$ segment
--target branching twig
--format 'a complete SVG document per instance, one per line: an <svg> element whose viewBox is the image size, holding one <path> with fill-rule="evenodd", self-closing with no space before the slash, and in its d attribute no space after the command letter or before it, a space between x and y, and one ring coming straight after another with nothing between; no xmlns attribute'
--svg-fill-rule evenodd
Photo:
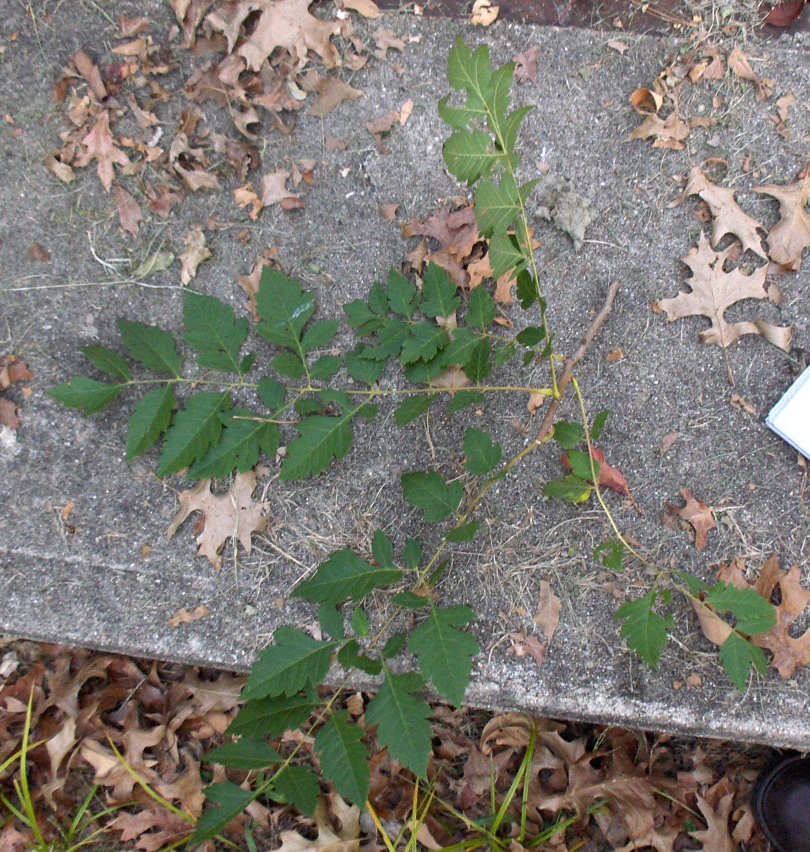
<svg viewBox="0 0 810 852"><path fill-rule="evenodd" d="M573 377L574 370L586 355L612 310L613 304L619 289L619 282L612 282L601 309L590 325L584 337L580 346L574 354L566 359L558 384L558 394L551 402L535 439L536 443L543 443L549 436L553 428L556 416L565 392Z"/></svg>

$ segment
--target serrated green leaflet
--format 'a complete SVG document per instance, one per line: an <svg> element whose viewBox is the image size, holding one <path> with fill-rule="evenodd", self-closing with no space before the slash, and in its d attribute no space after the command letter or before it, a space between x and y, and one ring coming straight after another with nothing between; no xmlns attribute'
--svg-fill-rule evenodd
<svg viewBox="0 0 810 852"><path fill-rule="evenodd" d="M126 457L129 461L145 452L155 444L160 436L169 427L172 417L172 412L176 404L173 384L166 384L145 395L136 406L129 420L128 427Z"/></svg>
<svg viewBox="0 0 810 852"><path fill-rule="evenodd" d="M255 421L253 412L239 408L220 416L224 427L220 441L208 451L202 459L191 467L188 474L189 479L206 479L226 476L235 469L241 472L245 472L255 467L262 451L272 460L279 446L281 435L278 425L274 423Z"/></svg>
<svg viewBox="0 0 810 852"><path fill-rule="evenodd" d="M761 648L757 647L737 633L732 632L721 646L719 654L721 664L729 677L740 692L745 692L747 685L752 665L762 676L767 672L767 660Z"/></svg>
<svg viewBox="0 0 810 852"><path fill-rule="evenodd" d="M380 662L365 655L360 652L360 647L356 640L352 639L347 642L338 654L338 662L344 669L349 670L354 667L367 674L374 676L380 673L382 666Z"/></svg>
<svg viewBox="0 0 810 852"><path fill-rule="evenodd" d="M421 542L417 539L412 538L407 540L402 555L402 561L406 568L413 569L418 567L422 558L422 547Z"/></svg>
<svg viewBox="0 0 810 852"><path fill-rule="evenodd" d="M559 421L554 425L553 438L562 449L571 450L584 440L584 432L582 428L579 424L562 421Z"/></svg>
<svg viewBox="0 0 810 852"><path fill-rule="evenodd" d="M542 341L545 336L545 330L541 327L531 326L524 329L516 335L516 340L522 345L528 347L533 347Z"/></svg>
<svg viewBox="0 0 810 852"><path fill-rule="evenodd" d="M376 530L372 539L372 555L380 567L385 568L390 568L394 567L394 552L393 545L389 537L381 530Z"/></svg>
<svg viewBox="0 0 810 852"><path fill-rule="evenodd" d="M377 330L383 324L383 319L379 316L371 311L367 303L361 300L358 300L345 304L343 308L348 324L358 332L362 336L367 336Z"/></svg>
<svg viewBox="0 0 810 852"><path fill-rule="evenodd" d="M96 368L106 374L126 382L131 379L131 370L128 362L120 353L113 349L106 347L92 345L83 347L81 351Z"/></svg>
<svg viewBox="0 0 810 852"><path fill-rule="evenodd" d="M318 778L312 770L304 766L288 765L274 781L274 792L281 795L298 810L308 817L313 818L320 793L320 784Z"/></svg>
<svg viewBox="0 0 810 852"><path fill-rule="evenodd" d="M596 442L601 436L610 413L608 410L602 410L597 414L591 427L591 439Z"/></svg>
<svg viewBox="0 0 810 852"><path fill-rule="evenodd" d="M272 410L277 409L284 405L286 397L286 390L282 384L278 381L265 376L260 379L257 390L261 402L267 407Z"/></svg>
<svg viewBox="0 0 810 852"><path fill-rule="evenodd" d="M394 418L396 425L401 427L406 425L427 412L436 398L436 394L427 394L411 397L405 400L395 409Z"/></svg>
<svg viewBox="0 0 810 852"><path fill-rule="evenodd" d="M466 318L467 323L473 327L482 330L488 329L494 321L496 314L496 307L494 299L486 288L481 285L474 289L470 297Z"/></svg>
<svg viewBox="0 0 810 852"><path fill-rule="evenodd" d="M205 754L205 760L231 768L252 771L260 770L282 761L283 757L263 740L255 738L243 738L236 742L225 744Z"/></svg>
<svg viewBox="0 0 810 852"><path fill-rule="evenodd" d="M459 36L450 51L448 59L448 79L451 86L456 89L466 91L472 95L490 89L492 76L492 65L488 47L484 45L479 46L473 53L460 36Z"/></svg>
<svg viewBox="0 0 810 852"><path fill-rule="evenodd" d="M464 374L473 382L478 383L484 380L488 376L491 371L490 353L491 349L489 338L483 337L477 341L473 347L469 358L464 367Z"/></svg>
<svg viewBox="0 0 810 852"><path fill-rule="evenodd" d="M448 170L459 180L469 185L490 172L495 165L504 159L504 155L493 146L492 140L488 134L481 131L458 130L444 142L443 153Z"/></svg>
<svg viewBox="0 0 810 852"><path fill-rule="evenodd" d="M310 367L310 376L313 380L320 381L327 381L335 375L339 370L341 366L341 362L340 358L336 356L324 355L316 360Z"/></svg>
<svg viewBox="0 0 810 852"><path fill-rule="evenodd" d="M259 659L254 665L249 678L241 694L241 700L247 700L285 695L291 696L322 681L328 671L332 654L338 646L338 642L320 641L316 640L297 628L281 627L274 632L274 644L263 651Z"/></svg>
<svg viewBox="0 0 810 852"><path fill-rule="evenodd" d="M616 614L617 619L622 622L621 633L630 648L653 669L657 669L662 651L667 641L667 629L672 626L671 618L666 620L654 611L657 596L655 591L650 591L647 595L634 601L628 601L620 607Z"/></svg>
<svg viewBox="0 0 810 852"><path fill-rule="evenodd" d="M567 455L568 460L572 473L576 476L591 483L599 481L600 463L595 459L592 460L588 453L578 450L571 450Z"/></svg>
<svg viewBox="0 0 810 852"><path fill-rule="evenodd" d="M380 743L388 749L390 756L421 778L426 778L433 733L429 720L432 715L431 708L424 699L414 694L423 688L423 680L416 673L393 674L386 668L383 686L370 703L366 711L366 723L378 726L378 736Z"/></svg>
<svg viewBox="0 0 810 852"><path fill-rule="evenodd" d="M286 731L296 728L305 722L319 705L318 695L309 694L307 695L278 696L247 701L227 730L226 734L255 737L279 737Z"/></svg>
<svg viewBox="0 0 810 852"><path fill-rule="evenodd" d="M302 331L315 311L315 297L303 291L299 283L288 278L277 270L265 266L261 276L260 288L256 298L257 309L262 320L257 329L268 341L298 353L303 361L303 356L300 341Z"/></svg>
<svg viewBox="0 0 810 852"><path fill-rule="evenodd" d="M344 616L342 611L333 605L327 604L321 604L318 609L318 622L322 632L336 640L342 640L345 636Z"/></svg>
<svg viewBox="0 0 810 852"><path fill-rule="evenodd" d="M543 488L543 494L547 497L575 504L583 503L588 501L592 492L592 484L572 474L565 477L547 482Z"/></svg>
<svg viewBox="0 0 810 852"><path fill-rule="evenodd" d="M489 255L493 278L499 278L508 273L515 273L523 269L526 263L524 254L513 237L505 232L497 231L491 237Z"/></svg>
<svg viewBox="0 0 810 852"><path fill-rule="evenodd" d="M436 318L448 318L456 311L460 303L460 298L456 291L456 286L450 280L448 272L444 268L430 262L425 272L420 309L425 316Z"/></svg>
<svg viewBox="0 0 810 852"><path fill-rule="evenodd" d="M602 543L594 549L594 559L598 561L603 565L611 570L618 572L623 569L623 565L625 553L625 547L623 543L617 539L613 539Z"/></svg>
<svg viewBox="0 0 810 852"><path fill-rule="evenodd" d="M506 231L512 224L520 212L518 188L512 175L505 174L498 185L491 180L484 180L479 183L475 195L475 211L476 219L483 234L490 237L496 231Z"/></svg>
<svg viewBox="0 0 810 852"><path fill-rule="evenodd" d="M437 691L455 705L462 704L472 668L472 658L479 652L478 640L468 633L458 629L476 619L475 613L465 605L442 608L432 606L427 618L413 633L409 642L410 650L417 655L421 674L432 682Z"/></svg>
<svg viewBox="0 0 810 852"><path fill-rule="evenodd" d="M424 322L411 326L408 330L408 335L405 339L402 348L401 357L402 363L407 365L420 360L425 362L429 361L436 355L440 348L444 347L449 341L446 330L437 325L430 323Z"/></svg>
<svg viewBox="0 0 810 852"><path fill-rule="evenodd" d="M468 428L465 433L463 445L466 458L464 466L467 471L473 475L480 476L487 474L500 463L502 456L502 449L500 444L493 441L491 437L484 431L474 428Z"/></svg>
<svg viewBox="0 0 810 852"><path fill-rule="evenodd" d="M237 319L232 307L213 297L186 289L184 296L184 341L199 353L197 360L199 364L216 370L236 373L240 373L239 354L248 334L248 323L246 319Z"/></svg>
<svg viewBox="0 0 810 852"><path fill-rule="evenodd" d="M156 473L158 477L162 478L190 466L204 457L210 447L218 443L222 430L221 413L231 407L232 401L229 393L200 392L190 397L184 409L175 415L173 423L166 435Z"/></svg>
<svg viewBox="0 0 810 852"><path fill-rule="evenodd" d="M280 476L282 480L302 479L316 475L327 469L333 460L343 458L349 451L352 439L351 422L360 407L346 411L338 416L333 417L318 415L307 417L298 424L299 437L288 446L288 453L283 463Z"/></svg>
<svg viewBox="0 0 810 852"><path fill-rule="evenodd" d="M375 384L382 375L385 369L385 362L370 359L365 357L362 349L359 351L355 351L349 354L346 359L346 368L347 372L351 378L369 385Z"/></svg>
<svg viewBox="0 0 810 852"><path fill-rule="evenodd" d="M368 762L368 751L362 740L362 731L355 725L349 724L347 711L337 711L318 733L315 740L315 749L319 756L323 773L326 778L332 781L342 797L364 809L368 795L370 774Z"/></svg>
<svg viewBox="0 0 810 852"><path fill-rule="evenodd" d="M297 587L293 593L293 597L303 598L312 602L336 605L347 600L360 601L373 589L394 584L401 579L402 573L399 569L378 567L370 565L350 550L340 550L335 552L324 562L320 565L315 574Z"/></svg>
<svg viewBox="0 0 810 852"><path fill-rule="evenodd" d="M736 626L737 630L749 636L765 633L772 629L777 623L776 610L769 602L753 589L739 589L719 581L715 586L711 588L706 598L706 602L713 606L719 613L731 612L737 621Z"/></svg>
<svg viewBox="0 0 810 852"><path fill-rule="evenodd" d="M392 268L389 274L387 285L388 306L392 312L411 319L416 307L416 297L418 292L416 286L408 279L398 271Z"/></svg>
<svg viewBox="0 0 810 852"><path fill-rule="evenodd" d="M74 378L70 382L51 389L48 393L55 401L67 407L79 409L86 415L97 413L112 403L128 385L124 384L110 384L80 376Z"/></svg>
<svg viewBox="0 0 810 852"><path fill-rule="evenodd" d="M410 332L410 328L406 322L397 318L391 318L386 320L377 333L377 345L366 347L363 353L365 357L375 360L382 360L400 355L402 347Z"/></svg>
<svg viewBox="0 0 810 852"><path fill-rule="evenodd" d="M182 359L177 351L175 339L167 332L154 326L127 320L122 318L118 320L118 326L123 341L133 359L155 372L176 377L180 376L182 368Z"/></svg>
<svg viewBox="0 0 810 852"><path fill-rule="evenodd" d="M482 404L487 400L483 393L476 391L465 391L461 390L455 394L447 406L447 412L450 416L470 406Z"/></svg>
<svg viewBox="0 0 810 852"><path fill-rule="evenodd" d="M307 353L313 350L322 348L329 344L337 333L340 327L340 322L336 320L322 320L312 324L305 332L301 341L301 348Z"/></svg>
<svg viewBox="0 0 810 852"><path fill-rule="evenodd" d="M211 839L222 832L256 797L257 793L252 791L245 791L233 782L227 781L222 783L212 784L205 788L204 793L207 800L217 806L205 811L197 823L194 833L188 843L198 844Z"/></svg>
<svg viewBox="0 0 810 852"><path fill-rule="evenodd" d="M430 597L426 597L410 592L405 591L395 595L392 602L397 605L409 609L419 609L431 606L432 601Z"/></svg>
<svg viewBox="0 0 810 852"><path fill-rule="evenodd" d="M474 538L480 525L480 521L474 521L455 528L447 534L446 539L447 543L462 543L470 541Z"/></svg>
<svg viewBox="0 0 810 852"><path fill-rule="evenodd" d="M366 613L361 607L357 607L352 614L351 625L353 631L355 635L363 638L367 637L370 631L370 621Z"/></svg>
<svg viewBox="0 0 810 852"><path fill-rule="evenodd" d="M271 358L270 365L275 372L282 376L296 380L300 379L305 375L306 371L305 363L297 353L291 352L283 352Z"/></svg>
<svg viewBox="0 0 810 852"><path fill-rule="evenodd" d="M442 521L455 513L464 495L463 484L459 481L448 484L439 473L414 472L402 475L401 479L404 497L409 504L424 511L423 520L428 523L434 523Z"/></svg>
<svg viewBox="0 0 810 852"><path fill-rule="evenodd" d="M453 331L453 339L440 356L442 367L447 367L452 365L465 366L470 360L482 337L465 328L458 328Z"/></svg>
<svg viewBox="0 0 810 852"><path fill-rule="evenodd" d="M473 121L486 118L486 110L483 104L473 95L468 96L465 106L461 107L450 104L451 95L447 95L438 102L437 106L440 117L453 129L465 129Z"/></svg>

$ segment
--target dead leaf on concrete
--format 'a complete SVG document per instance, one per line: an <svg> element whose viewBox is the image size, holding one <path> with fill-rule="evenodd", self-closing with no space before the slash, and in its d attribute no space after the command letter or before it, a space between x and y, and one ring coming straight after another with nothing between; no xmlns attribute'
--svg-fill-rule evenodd
<svg viewBox="0 0 810 852"><path fill-rule="evenodd" d="M540 590L537 610L532 618L534 624L542 629L546 637L547 647L551 644L554 634L559 624L562 603L552 589L550 583L546 580L542 580L540 584Z"/></svg>
<svg viewBox="0 0 810 852"><path fill-rule="evenodd" d="M248 275L240 276L238 283L248 297L248 305L254 320L258 322L260 318L258 312L256 298L259 290L262 272L266 266L275 266L275 259L278 250L275 247L266 251L262 256L258 258Z"/></svg>
<svg viewBox="0 0 810 852"><path fill-rule="evenodd" d="M499 6L493 6L490 0L476 0L473 4L470 21L474 26L489 26L493 24L497 18L499 13Z"/></svg>
<svg viewBox="0 0 810 852"><path fill-rule="evenodd" d="M199 265L205 260L211 257L212 255L206 244L206 239L201 226L196 225L186 235L184 242L185 246L184 250L179 256L181 263L180 281L183 286L187 285L196 276Z"/></svg>
<svg viewBox="0 0 810 852"><path fill-rule="evenodd" d="M336 77L321 77L315 86L314 90L319 97L310 109L310 114L316 117L325 118L345 100L354 101L362 96L363 92L354 88L344 81Z"/></svg>
<svg viewBox="0 0 810 852"><path fill-rule="evenodd" d="M179 494L180 505L178 513L167 530L166 536L171 538L190 514L196 511L202 512L204 517L204 527L197 539L199 547L198 555L207 557L217 570L221 569L222 560L219 553L228 538L238 540L249 554L252 548L251 539L253 533L262 531L268 522L263 513L267 507L267 502L256 503L251 496L256 487L256 475L254 471L237 474L228 493L220 496L210 492L210 480L204 480L191 489Z"/></svg>
<svg viewBox="0 0 810 852"><path fill-rule="evenodd" d="M524 632L512 632L508 634L511 645L508 651L517 657L530 656L534 659L538 666L543 666L548 648L548 643L543 642L535 636Z"/></svg>
<svg viewBox="0 0 810 852"><path fill-rule="evenodd" d="M143 215L139 205L133 196L121 186L117 186L115 192L114 197L118 213L120 225L122 229L134 237L137 237L140 223L143 219Z"/></svg>
<svg viewBox="0 0 810 852"><path fill-rule="evenodd" d="M211 613L207 606L202 604L189 611L185 608L180 609L167 621L168 627L176 628L181 625L191 623L206 617Z"/></svg>
<svg viewBox="0 0 810 852"><path fill-rule="evenodd" d="M690 489L681 489L681 494L685 502L685 507L676 507L667 500L665 505L666 511L669 515L674 516L691 526L694 534L694 546L699 551L705 549L708 543L708 533L717 526L712 509L708 504L696 498Z"/></svg>
<svg viewBox="0 0 810 852"><path fill-rule="evenodd" d="M693 276L685 282L691 287L691 292L680 292L676 297L659 301L652 307L656 310L666 312L668 321L694 316L703 316L711 321L711 327L699 334L700 342L727 347L744 335L751 334L762 336L770 343L785 351L789 351L793 328L773 325L761 320L730 323L725 319L725 311L742 299L768 299L768 294L765 288L767 267L763 266L746 276L739 268L728 271L724 268L733 246L723 251L715 251L702 231L698 246L680 260L691 269Z"/></svg>
<svg viewBox="0 0 810 852"><path fill-rule="evenodd" d="M109 124L109 112L102 111L93 128L81 141L84 150L77 157L73 163L77 166L82 167L86 166L94 159L97 163L97 174L105 190L109 193L114 177L114 166L124 167L131 165L129 158L117 145L112 135Z"/></svg>
<svg viewBox="0 0 810 852"><path fill-rule="evenodd" d="M384 16L382 12L373 0L341 0L341 5L346 9L358 12L363 18L374 19Z"/></svg>
<svg viewBox="0 0 810 852"><path fill-rule="evenodd" d="M375 56L382 61L387 60L387 50L394 49L401 53L405 52L406 46L405 42L398 38L393 31L380 27L375 31L374 36L377 47L375 51Z"/></svg>
<svg viewBox="0 0 810 852"><path fill-rule="evenodd" d="M515 64L514 78L519 84L531 81L532 82L537 82L537 65L541 49L537 46L532 46L525 51L514 56L512 60Z"/></svg>
<svg viewBox="0 0 810 852"><path fill-rule="evenodd" d="M663 458L680 438L680 433L676 431L672 431L663 438L659 450L659 455L662 460Z"/></svg>
<svg viewBox="0 0 810 852"><path fill-rule="evenodd" d="M58 153L52 153L45 156L44 163L47 169L57 178L64 183L70 183L76 179L76 174L72 167L59 159Z"/></svg>
<svg viewBox="0 0 810 852"><path fill-rule="evenodd" d="M738 237L742 244L743 251L750 250L762 258L767 260L758 231L764 229L761 223L744 213L736 201L733 189L713 184L697 165L691 170L684 195L697 195L709 205L713 218L712 244L715 248L728 233Z"/></svg>
<svg viewBox="0 0 810 852"><path fill-rule="evenodd" d="M803 251L810 246L810 215L807 210L807 205L810 198L810 173L804 179L785 186L771 185L755 188L756 192L768 195L776 199L780 206L780 219L770 231L767 238L769 256L771 260L789 271L798 271L801 266Z"/></svg>

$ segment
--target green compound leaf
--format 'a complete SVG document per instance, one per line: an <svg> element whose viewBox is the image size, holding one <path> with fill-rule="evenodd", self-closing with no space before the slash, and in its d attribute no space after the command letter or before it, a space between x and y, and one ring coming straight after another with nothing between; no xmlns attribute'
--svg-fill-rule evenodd
<svg viewBox="0 0 810 852"><path fill-rule="evenodd" d="M367 303L361 300L357 300L346 304L343 307L346 318L349 325L356 330L357 334L361 336L367 336L373 333L379 329L383 323L383 318L372 312Z"/></svg>
<svg viewBox="0 0 810 852"><path fill-rule="evenodd" d="M475 613L467 606L439 608L432 606L427 618L414 632L409 640L409 647L417 656L422 675L431 681L438 692L455 705L462 704L472 668L472 657L479 652L479 644L476 638L468 633L458 629L476 619Z"/></svg>
<svg viewBox="0 0 810 852"><path fill-rule="evenodd" d="M204 759L210 762L219 764L226 767L251 771L257 771L268 767L283 760L282 756L262 739L252 738L243 738L236 742L226 744L212 750L204 755Z"/></svg>
<svg viewBox="0 0 810 852"><path fill-rule="evenodd" d="M449 340L446 330L439 326L432 323L424 322L411 326L408 330L408 335L405 339L402 348L401 357L402 363L406 365L418 361L428 362L436 355L440 348L446 346Z"/></svg>
<svg viewBox="0 0 810 852"><path fill-rule="evenodd" d="M300 340L303 329L315 311L315 296L302 290L300 283L287 278L283 273L266 266L262 272L259 291L256 298L257 309L262 321L258 326L259 333L269 341L285 348L301 353Z"/></svg>
<svg viewBox="0 0 810 852"><path fill-rule="evenodd" d="M489 254L492 270L492 276L496 279L508 273L515 273L521 271L527 262L523 252L514 237L502 231L496 231L491 238Z"/></svg>
<svg viewBox="0 0 810 852"><path fill-rule="evenodd" d="M402 475L401 480L405 500L412 506L424 511L423 520L428 523L441 522L455 513L464 495L464 488L462 483L458 481L450 484L446 483L443 477L439 473L415 472Z"/></svg>
<svg viewBox="0 0 810 852"><path fill-rule="evenodd" d="M452 415L470 406L483 404L486 400L485 394L477 391L459 391L453 397L447 407L447 411L448 415Z"/></svg>
<svg viewBox="0 0 810 852"><path fill-rule="evenodd" d="M584 503L590 498L592 491L592 484L572 474L562 478L549 481L544 485L543 492L546 497L563 500L572 504Z"/></svg>
<svg viewBox="0 0 810 852"><path fill-rule="evenodd" d="M282 795L284 799L309 818L314 816L320 794L320 783L316 774L309 767L302 766L288 765L275 780L273 787L275 793Z"/></svg>
<svg viewBox="0 0 810 852"><path fill-rule="evenodd" d="M412 570L418 567L422 559L422 543L417 539L412 538L407 540L402 555L402 561L405 567Z"/></svg>
<svg viewBox="0 0 810 852"><path fill-rule="evenodd" d="M354 635L365 638L369 635L371 625L368 617L364 610L358 606L352 614L351 625Z"/></svg>
<svg viewBox="0 0 810 852"><path fill-rule="evenodd" d="M372 553L375 560L381 568L393 568L395 564L394 561L394 552L393 545L389 537L381 530L375 530L372 541Z"/></svg>
<svg viewBox="0 0 810 852"><path fill-rule="evenodd" d="M432 716L431 708L424 699L414 694L423 688L424 684L421 677L414 673L396 675L386 669L384 684L366 710L366 722L378 726L378 736L380 743L388 749L390 755L420 778L426 778L433 733L429 720Z"/></svg>
<svg viewBox="0 0 810 852"><path fill-rule="evenodd" d="M129 420L127 439L126 459L130 460L144 453L156 443L161 434L169 428L176 402L173 384L166 384L145 395L138 403Z"/></svg>
<svg viewBox="0 0 810 852"><path fill-rule="evenodd" d="M631 649L653 669L657 669L661 655L667 641L667 629L673 626L672 617L664 618L654 611L657 596L655 591L650 591L647 595L634 601L625 602L618 610L615 617L622 622L621 634Z"/></svg>
<svg viewBox="0 0 810 852"><path fill-rule="evenodd" d="M494 321L496 314L496 306L493 298L487 289L483 286L478 286L473 291L470 298L467 311L466 320L469 325L480 330L485 330L489 328Z"/></svg>
<svg viewBox="0 0 810 852"><path fill-rule="evenodd" d="M298 424L299 437L289 445L287 455L283 463L280 476L282 480L302 479L316 475L327 469L333 460L341 459L348 453L352 440L351 421L358 412L360 408L348 410L336 417L317 415L307 417Z"/></svg>
<svg viewBox="0 0 810 852"><path fill-rule="evenodd" d="M417 288L412 282L399 272L392 268L389 274L387 285L388 306L392 312L404 317L410 319L415 311L416 305Z"/></svg>
<svg viewBox="0 0 810 852"><path fill-rule="evenodd" d="M256 466L261 450L272 459L278 449L281 438L280 430L277 424L253 420L254 413L246 409L237 408L220 417L224 427L221 440L209 449L202 460L192 466L188 474L189 479L207 479L226 476L236 469L240 472L246 472Z"/></svg>
<svg viewBox="0 0 810 852"><path fill-rule="evenodd" d="M498 185L490 180L481 181L476 189L475 198L475 215L481 232L488 237L497 231L506 232L520 213L520 200L517 187L514 178L506 173Z"/></svg>
<svg viewBox="0 0 810 852"><path fill-rule="evenodd" d="M293 592L293 597L300 598L317 603L336 605L348 600L360 601L373 589L394 584L401 579L402 573L399 569L376 567L364 561L351 550L346 549L333 552L327 561L321 564L314 575L299 585Z"/></svg>
<svg viewBox="0 0 810 852"><path fill-rule="evenodd" d="M406 591L395 595L392 601L395 605L408 609L421 609L431 606L432 601L430 597L421 596L412 592Z"/></svg>
<svg viewBox="0 0 810 852"><path fill-rule="evenodd" d="M487 377L491 371L491 364L490 357L491 349L490 340L485 337L481 337L477 342L473 348L469 359L464 366L465 375L473 382L478 383Z"/></svg>
<svg viewBox="0 0 810 852"><path fill-rule="evenodd" d="M200 844L223 832L228 825L247 808L257 795L256 791L245 791L233 782L227 781L207 786L204 790L204 795L209 802L213 803L216 807L206 810L197 823L195 831L189 841L192 844Z"/></svg>
<svg viewBox="0 0 810 852"><path fill-rule="evenodd" d="M86 415L97 413L112 403L128 385L124 384L112 384L95 380L80 376L73 379L68 383L53 388L48 393L54 400L66 407L80 409Z"/></svg>
<svg viewBox="0 0 810 852"><path fill-rule="evenodd" d="M259 398L264 405L271 410L275 410L280 408L284 405L286 397L286 390L282 384L278 381L265 376L260 379L257 390Z"/></svg>
<svg viewBox="0 0 810 852"><path fill-rule="evenodd" d="M471 122L481 119L486 119L486 110L483 104L473 96L469 96L465 107L460 107L450 104L450 94L440 100L437 105L440 116L444 122L454 129L466 129Z"/></svg>
<svg viewBox="0 0 810 852"><path fill-rule="evenodd" d="M466 365L473 355L476 346L482 338L468 329L464 328L456 328L453 332L453 339L440 356L441 367L444 368L454 365L462 366Z"/></svg>
<svg viewBox="0 0 810 852"><path fill-rule="evenodd" d="M584 432L581 426L578 424L562 421L558 421L555 425L553 434L553 438L563 450L571 450L584 440Z"/></svg>
<svg viewBox="0 0 810 852"><path fill-rule="evenodd" d="M302 359L298 354L291 352L283 352L273 357L270 362L270 365L275 372L282 376L296 380L302 378L306 372L306 368Z"/></svg>
<svg viewBox="0 0 810 852"><path fill-rule="evenodd" d="M384 322L377 334L377 346L367 347L363 353L365 357L375 360L382 360L399 357L404 343L410 332L410 328L405 321L395 318L390 318Z"/></svg>
<svg viewBox="0 0 810 852"><path fill-rule="evenodd" d="M338 646L338 642L318 641L297 628L281 627L274 632L274 644L264 650L253 668L241 695L243 701L284 695L292 696L308 687L314 687L322 682L329 668L332 654Z"/></svg>
<svg viewBox="0 0 810 852"><path fill-rule="evenodd" d="M525 118L535 108L532 106L525 106L517 109L508 114L504 120L500 123L499 128L500 134L505 150L510 153L512 164L516 163L516 159L514 153L519 133L523 122ZM521 194L525 201L539 181L535 180L527 183L520 187Z"/></svg>
<svg viewBox="0 0 810 852"><path fill-rule="evenodd" d="M462 129L454 132L445 142L443 148L443 156L448 169L458 180L471 185L490 172L495 165L504 159L504 155L494 147L491 137L485 132L478 130L471 131Z"/></svg>
<svg viewBox="0 0 810 852"><path fill-rule="evenodd" d="M612 571L619 572L623 570L623 566L625 554L625 547L623 543L617 539L611 539L596 546L594 550L594 559L598 561L604 566Z"/></svg>
<svg viewBox="0 0 810 852"><path fill-rule="evenodd" d="M394 418L396 425L401 427L406 425L427 412L432 404L437 399L437 394L425 394L427 395L414 396L405 400L395 409Z"/></svg>
<svg viewBox="0 0 810 852"><path fill-rule="evenodd" d="M719 654L721 664L729 677L740 692L744 692L747 686L750 670L752 666L763 676L767 670L767 660L761 648L757 647L737 633L732 632L721 646Z"/></svg>
<svg viewBox="0 0 810 852"><path fill-rule="evenodd" d="M175 415L173 423L166 436L156 473L158 477L162 478L190 466L204 457L209 448L219 441L222 430L222 422L221 413L230 408L232 403L230 393L201 392L190 397L184 409Z"/></svg>
<svg viewBox="0 0 810 852"><path fill-rule="evenodd" d="M341 366L341 359L336 356L326 355L317 359L310 367L310 377L315 380L320 381L327 381L339 371Z"/></svg>
<svg viewBox="0 0 810 852"><path fill-rule="evenodd" d="M368 751L362 740L363 733L358 726L348 723L348 711L337 711L318 733L315 739L315 748L320 758L322 772L327 779L332 781L342 797L364 809L368 797L370 773L368 761Z"/></svg>
<svg viewBox="0 0 810 852"><path fill-rule="evenodd" d="M186 289L184 297L184 339L187 344L199 353L197 360L199 365L226 372L240 373L239 353L248 335L248 323L246 319L237 319L232 307L213 297Z"/></svg>
<svg viewBox="0 0 810 852"><path fill-rule="evenodd" d="M460 297L457 293L456 285L451 282L448 272L444 268L430 262L425 273L420 309L425 316L436 318L448 318L458 309L460 302Z"/></svg>
<svg viewBox="0 0 810 852"><path fill-rule="evenodd" d="M482 476L490 472L500 463L502 456L502 449L500 444L493 441L491 437L484 431L474 428L468 428L465 433L463 442L464 452L467 458L464 467L470 473L476 476Z"/></svg>
<svg viewBox="0 0 810 852"><path fill-rule="evenodd" d="M305 722L320 704L317 695L305 694L306 695L279 696L247 701L227 730L228 735L275 738L281 736L286 730L294 730Z"/></svg>
<svg viewBox="0 0 810 852"><path fill-rule="evenodd" d="M736 620L736 629L749 636L765 633L775 627L777 622L776 610L768 601L753 589L741 589L728 585L723 582L719 582L711 588L706 597L706 602L712 606L720 613L731 612Z"/></svg>
<svg viewBox="0 0 810 852"><path fill-rule="evenodd" d="M346 357L346 366L347 372L351 378L369 385L375 384L382 375L385 369L385 362L382 360L375 360L365 357L365 349L355 350Z"/></svg>
<svg viewBox="0 0 810 852"><path fill-rule="evenodd" d="M91 345L81 348L82 352L98 370L108 375L126 382L131 379L131 370L128 362L120 353L113 349L106 347Z"/></svg>
<svg viewBox="0 0 810 852"><path fill-rule="evenodd" d="M529 326L516 335L517 342L524 346L529 347L535 346L545 338L545 328L534 326Z"/></svg>
<svg viewBox="0 0 810 852"><path fill-rule="evenodd" d="M182 360L177 351L175 339L168 332L153 326L120 318L117 323L124 343L133 359L155 372L180 378L182 367Z"/></svg>
<svg viewBox="0 0 810 852"><path fill-rule="evenodd" d="M608 410L602 410L597 414L591 427L591 439L596 442L601 436L610 413Z"/></svg>

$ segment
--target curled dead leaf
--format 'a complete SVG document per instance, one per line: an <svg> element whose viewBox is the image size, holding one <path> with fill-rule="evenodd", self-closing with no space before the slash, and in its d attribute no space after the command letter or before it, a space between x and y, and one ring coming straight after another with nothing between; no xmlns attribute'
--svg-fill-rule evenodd
<svg viewBox="0 0 810 852"><path fill-rule="evenodd" d="M704 502L696 498L690 489L681 489L681 494L685 502L685 507L677 507L668 501L664 504L667 513L680 519L693 528L695 548L699 551L704 550L708 543L708 533L717 527L712 508Z"/></svg>

